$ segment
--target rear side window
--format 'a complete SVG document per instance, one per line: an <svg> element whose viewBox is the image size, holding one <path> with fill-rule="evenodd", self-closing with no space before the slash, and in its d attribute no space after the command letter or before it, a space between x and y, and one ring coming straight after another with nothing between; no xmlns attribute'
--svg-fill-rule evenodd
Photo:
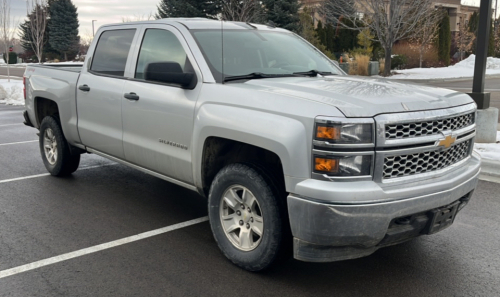
<svg viewBox="0 0 500 297"><path fill-rule="evenodd" d="M115 76L123 77L124 75L127 59L136 30L134 29L128 29L126 30L118 30L106 31L101 34L95 52L94 52L92 64L90 70L96 73Z"/></svg>

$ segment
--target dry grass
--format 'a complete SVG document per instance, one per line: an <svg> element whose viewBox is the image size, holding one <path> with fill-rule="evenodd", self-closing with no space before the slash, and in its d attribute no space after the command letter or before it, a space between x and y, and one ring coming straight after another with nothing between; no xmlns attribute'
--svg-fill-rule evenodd
<svg viewBox="0 0 500 297"><path fill-rule="evenodd" d="M369 75L368 70L369 60L370 62L370 57L366 55L359 54L355 54L354 57L354 61L350 62L349 65L349 69L348 74L351 75L356 75L367 76Z"/></svg>
<svg viewBox="0 0 500 297"><path fill-rule="evenodd" d="M404 68L419 68L420 55L418 46L405 42L401 42L393 46L392 54L399 55L403 55L407 57L407 62ZM428 49L423 55L423 59L422 67L426 68L429 67L434 67L439 65L437 50L434 46L430 45Z"/></svg>
<svg viewBox="0 0 500 297"><path fill-rule="evenodd" d="M379 73L383 74L385 69L385 58L383 58L379 60Z"/></svg>
<svg viewBox="0 0 500 297"><path fill-rule="evenodd" d="M348 74L351 75L357 75L357 64L354 62L350 62L349 65L349 70Z"/></svg>
<svg viewBox="0 0 500 297"><path fill-rule="evenodd" d="M370 57L367 55L356 54L354 57L357 65L357 75L368 76L368 66L370 61Z"/></svg>

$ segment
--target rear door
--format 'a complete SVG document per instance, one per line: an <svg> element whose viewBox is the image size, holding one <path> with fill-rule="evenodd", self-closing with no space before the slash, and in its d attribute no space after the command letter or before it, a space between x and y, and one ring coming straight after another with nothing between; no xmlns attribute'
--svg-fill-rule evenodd
<svg viewBox="0 0 500 297"><path fill-rule="evenodd" d="M83 68L77 86L77 92L78 130L83 144L89 147L113 156L124 159L122 136L123 131L122 122L122 103L123 95L122 90L125 83L125 72L126 66L133 52L134 39L140 30L133 26L120 26L120 30L110 29L101 32L98 42Z"/></svg>
<svg viewBox="0 0 500 297"><path fill-rule="evenodd" d="M142 31L137 50L135 64L130 70L130 77L123 87L124 95L122 108L123 112L123 143L126 160L130 162L184 182L192 184L193 180L191 162L191 145L195 104L201 87L202 75L181 33L171 25L144 25ZM191 90L147 79L145 75L145 70L149 63L174 62L180 65L179 71L186 73L195 73L198 83L196 87ZM126 98L130 93L135 93L136 98Z"/></svg>

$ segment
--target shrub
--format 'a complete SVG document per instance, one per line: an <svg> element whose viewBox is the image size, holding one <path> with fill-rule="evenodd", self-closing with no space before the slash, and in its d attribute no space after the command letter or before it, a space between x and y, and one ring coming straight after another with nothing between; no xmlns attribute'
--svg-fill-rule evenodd
<svg viewBox="0 0 500 297"><path fill-rule="evenodd" d="M408 58L404 55L396 55L392 57L391 62L391 69L403 69L404 67L407 63Z"/></svg>
<svg viewBox="0 0 500 297"><path fill-rule="evenodd" d="M9 60L8 64L17 64L17 57L18 57L17 53L13 52L9 52L8 55L9 53ZM7 63L6 54L3 55L5 63Z"/></svg>

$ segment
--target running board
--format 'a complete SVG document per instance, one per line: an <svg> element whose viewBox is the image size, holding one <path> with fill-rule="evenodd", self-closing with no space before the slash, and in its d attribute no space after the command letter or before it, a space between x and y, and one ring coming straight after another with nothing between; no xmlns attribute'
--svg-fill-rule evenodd
<svg viewBox="0 0 500 297"><path fill-rule="evenodd" d="M161 174L156 172L139 166L134 164L115 157L88 147L87 146L87 151L111 160L122 164L138 170L150 175L152 175L159 178L172 183L194 191L198 192L198 189L194 186L186 183L167 176Z"/></svg>

